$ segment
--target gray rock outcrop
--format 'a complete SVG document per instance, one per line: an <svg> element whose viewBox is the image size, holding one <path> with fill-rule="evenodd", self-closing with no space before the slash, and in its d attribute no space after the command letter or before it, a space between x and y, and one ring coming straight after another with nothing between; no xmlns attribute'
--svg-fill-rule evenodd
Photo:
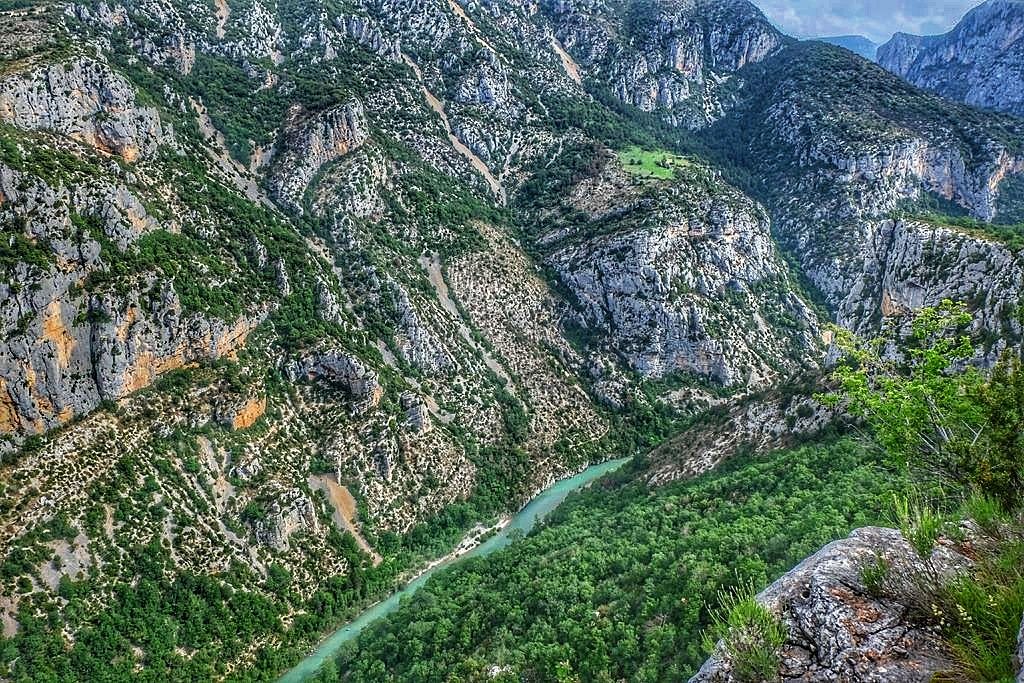
<svg viewBox="0 0 1024 683"><path fill-rule="evenodd" d="M545 0L540 6L553 20L557 39L589 72L598 73L621 101L649 112L660 111L673 123L693 128L702 127L715 120L728 103L720 90L732 74L746 65L761 61L778 50L788 41L752 4L734 0L712 0L635 4L625 11L604 0Z"/></svg>
<svg viewBox="0 0 1024 683"><path fill-rule="evenodd" d="M877 51L879 64L920 87L961 102L981 107L999 110L1019 115L1024 114L1024 4L1017 0L988 0L967 14L953 30L944 35L924 37L898 33Z"/></svg>
<svg viewBox="0 0 1024 683"><path fill-rule="evenodd" d="M299 107L293 107L285 128L283 148L274 161L270 181L271 188L277 198L294 210L302 212L302 205L306 192L317 173L328 164L341 158L361 146L369 138L369 130L363 105L357 100L310 116Z"/></svg>
<svg viewBox="0 0 1024 683"><path fill-rule="evenodd" d="M361 413L377 405L383 394L383 388L380 383L376 372L366 367L361 361L349 354L336 350L327 350L308 355L301 359L293 361L287 366L287 375L291 381L322 381L344 388L354 401L353 413Z"/></svg>
<svg viewBox="0 0 1024 683"><path fill-rule="evenodd" d="M1024 683L1024 620L1022 620L1021 628L1018 635L1018 642L1017 651L1015 657L1015 666L1018 668L1017 683Z"/></svg>
<svg viewBox="0 0 1024 683"><path fill-rule="evenodd" d="M873 596L864 584L861 569L882 559L895 571L908 574L925 572L949 579L970 566L970 561L950 545L939 545L926 565L899 532L889 529L865 528L854 531L849 538L830 544L777 581L757 597L758 601L780 617L789 634L781 652L781 681L893 683L925 683L951 666L950 658L940 638L929 628L918 626L908 620L906 606L894 598ZM706 663L690 683L727 683L734 680L725 656L720 651Z"/></svg>
<svg viewBox="0 0 1024 683"><path fill-rule="evenodd" d="M872 323L866 312L877 312L886 318L909 319L914 311L947 300L971 303L974 329L976 336L989 340L978 349L979 356L987 364L995 363L1012 341L1021 337L1021 324L1016 315L1017 307L1024 290L1024 268L1018 255L999 242L949 228L907 220L870 223L866 254L862 271L850 279L828 280L840 286L833 292L839 302L837 319L839 323L866 336L870 334Z"/></svg>
<svg viewBox="0 0 1024 683"><path fill-rule="evenodd" d="M65 64L53 64L40 69L0 80L0 119L25 130L46 130L62 134L105 152L117 155L130 162L153 154L161 143L169 140L169 131L164 128L156 109L137 105L134 89L128 82L102 62L82 57Z"/></svg>
<svg viewBox="0 0 1024 683"><path fill-rule="evenodd" d="M203 360L221 358L236 351L267 312L258 305L247 315L230 322L186 310L173 285L153 272L131 273L119 287L83 292L83 283L100 274L138 241L161 227L134 192L118 177L95 177L70 186L52 185L0 163L0 220L24 224L26 232L4 234L10 245L20 239L48 246L47 265L18 263L9 272L9 281L0 283L0 432L33 433L49 430L96 408L104 400L117 400L152 383L160 374ZM87 221L91 227L82 231L81 221Z"/></svg>
<svg viewBox="0 0 1024 683"><path fill-rule="evenodd" d="M573 227L547 233L539 239L552 250L547 260L579 305L583 326L604 339L610 352L624 359L630 369L649 379L692 374L725 386L759 385L776 374L777 368L797 358L808 357L816 342L816 317L787 285L784 268L771 237L768 218L762 208L725 184L722 178L695 165L686 171L686 177L654 199L644 192L645 183L628 176L614 157L594 176L576 185L570 195L573 207L589 217L597 236L578 235ZM766 320L778 316L792 319L794 328L785 334L773 329Z"/></svg>
<svg viewBox="0 0 1024 683"><path fill-rule="evenodd" d="M314 534L318 532L319 526L316 508L308 496L300 490L296 489L284 493L269 505L264 519L256 520L253 524L253 531L258 542L280 552L288 550L291 536L301 530Z"/></svg>

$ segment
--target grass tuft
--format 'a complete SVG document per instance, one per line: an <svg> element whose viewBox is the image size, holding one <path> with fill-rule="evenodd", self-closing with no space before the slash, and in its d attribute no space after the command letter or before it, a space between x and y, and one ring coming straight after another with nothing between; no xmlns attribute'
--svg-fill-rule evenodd
<svg viewBox="0 0 1024 683"><path fill-rule="evenodd" d="M749 581L729 590L718 591L718 608L711 610L711 624L702 636L705 649L713 653L721 642L734 679L742 683L768 682L778 680L781 663L781 651L787 636L786 627L778 617L756 600L753 582Z"/></svg>

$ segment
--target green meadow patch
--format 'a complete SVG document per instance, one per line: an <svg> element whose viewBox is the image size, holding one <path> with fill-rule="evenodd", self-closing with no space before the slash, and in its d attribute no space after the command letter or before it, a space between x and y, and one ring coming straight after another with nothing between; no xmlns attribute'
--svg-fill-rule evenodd
<svg viewBox="0 0 1024 683"><path fill-rule="evenodd" d="M627 172L637 177L661 180L671 180L676 178L676 171L688 167L692 164L685 158L664 150L647 150L637 146L632 146L618 153L620 161Z"/></svg>

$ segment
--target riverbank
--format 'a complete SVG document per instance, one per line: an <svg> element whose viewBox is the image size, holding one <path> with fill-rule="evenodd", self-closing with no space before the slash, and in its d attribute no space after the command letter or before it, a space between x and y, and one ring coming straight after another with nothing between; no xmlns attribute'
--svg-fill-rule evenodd
<svg viewBox="0 0 1024 683"><path fill-rule="evenodd" d="M429 563L409 579L414 580L440 567L451 563L473 552L489 539L491 535L499 533L509 526L512 521L513 517L503 517L497 523L490 526L479 525L471 529L455 549L449 553Z"/></svg>
<svg viewBox="0 0 1024 683"><path fill-rule="evenodd" d="M298 683L310 679L346 643L356 638L365 629L398 608L404 598L408 598L424 585L435 572L458 563L470 557L485 556L510 545L519 535L515 533L527 534L543 519L561 504L573 492L584 488L603 476L619 469L631 459L624 458L595 465L572 477L557 482L537 495L513 517L503 518L490 527L479 526L468 534L455 550L430 564L398 591L367 609L355 619L333 633L308 657L279 679L279 683Z"/></svg>

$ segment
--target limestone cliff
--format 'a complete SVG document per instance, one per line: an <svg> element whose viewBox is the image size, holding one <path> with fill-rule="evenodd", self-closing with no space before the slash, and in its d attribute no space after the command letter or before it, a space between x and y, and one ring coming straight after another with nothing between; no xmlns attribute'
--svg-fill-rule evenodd
<svg viewBox="0 0 1024 683"><path fill-rule="evenodd" d="M592 77L597 79L621 101L649 112L664 112L672 123L693 128L701 127L717 119L729 104L726 85L735 72L749 64L758 62L778 51L788 40L751 3L733 0L678 1L655 3L617 3L583 0L545 0L540 7L551 17L556 37Z"/></svg>
<svg viewBox="0 0 1024 683"><path fill-rule="evenodd" d="M270 181L271 189L282 203L295 210L302 210L303 194L313 181L315 175L328 164L341 158L361 146L369 136L364 109L358 100L310 116L297 106L288 115L281 152L274 157Z"/></svg>
<svg viewBox="0 0 1024 683"><path fill-rule="evenodd" d="M966 15L960 23L947 34L924 37L898 33L878 50L878 61L880 65L916 85L954 100L977 106L1020 115L1024 113L1024 6L1019 0L988 0Z"/></svg>
<svg viewBox="0 0 1024 683"><path fill-rule="evenodd" d="M1019 288L1019 255L1000 244L997 230L985 235L984 221L999 221L1004 212L1013 216L1014 188L1024 169L1024 154L1016 141L1023 130L1018 121L1002 116L989 117L920 92L852 54L817 42L795 45L748 76L745 99L720 127L736 131L749 149L750 162L766 180L756 191L764 197L775 220L773 229L784 248L793 253L843 325L869 335L884 318L897 317L950 296L970 302L995 333L1010 343L1019 343L1019 331L1013 319ZM980 228L972 231L914 209L928 201L945 203L961 214L976 217ZM859 98L848 100L834 97L837 89L859 84ZM812 88L813 73L830 72L830 81ZM1006 290L992 290L983 284L992 278L1005 284ZM943 127L945 117L959 117L957 127Z"/></svg>
<svg viewBox="0 0 1024 683"><path fill-rule="evenodd" d="M128 162L153 154L159 145L169 139L170 131L166 131L155 108L137 105L134 89L125 79L112 71L108 65L90 58L77 58L67 64L54 64L4 78L0 82L0 120L25 130L46 130L62 134L105 152L118 155Z"/></svg>
<svg viewBox="0 0 1024 683"><path fill-rule="evenodd" d="M720 401L818 369L822 353L820 308L813 308L775 240L791 251L844 326L867 330L877 317L952 296L970 298L994 354L1020 332L1007 308L1021 287L1017 254L994 238L889 215L909 200L935 194L986 221L1014 211L1006 183L1022 171L1016 123L922 95L876 68L860 83L826 54L812 60L747 3L734 0L607 2L603 0L279 0L26 2L0 14L0 376L0 486L0 554L9 583L0 604L4 624L17 630L18 609L61 614L61 653L139 577L125 560L144 546L161 555L160 577L203 577L267 607L268 620L248 642L204 642L173 650L178 666L215 661L219 677L238 673L323 628L324 594L349 609L376 561L387 571L437 550L441 538L517 507L538 489L650 434L626 433L634 417L692 415ZM815 429L819 415L799 402L776 407L740 402L728 413L752 441L776 442L794 428ZM53 565L50 528L80 535L73 563ZM60 580L89 580L91 600L71 608ZM116 658L130 670L150 666L150 653L130 645ZM633 149L672 160L640 172L623 157ZM652 482L684 476L679 464L658 459ZM709 448L701 466L712 466L730 450ZM890 117L891 93L907 97ZM703 131L684 140L672 126Z"/></svg>
<svg viewBox="0 0 1024 683"><path fill-rule="evenodd" d="M629 176L618 157L598 155L599 170L570 189L567 201L558 209L564 215L586 217L584 223L555 220L536 238L548 254L546 259L578 305L581 326L601 343L602 351L624 358L629 369L645 377L697 376L726 387L761 386L789 373L798 365L813 366L818 335L816 318L792 288L785 267L771 240L768 217L762 208L725 183L720 176L694 162L684 166L676 180L662 184Z"/></svg>

